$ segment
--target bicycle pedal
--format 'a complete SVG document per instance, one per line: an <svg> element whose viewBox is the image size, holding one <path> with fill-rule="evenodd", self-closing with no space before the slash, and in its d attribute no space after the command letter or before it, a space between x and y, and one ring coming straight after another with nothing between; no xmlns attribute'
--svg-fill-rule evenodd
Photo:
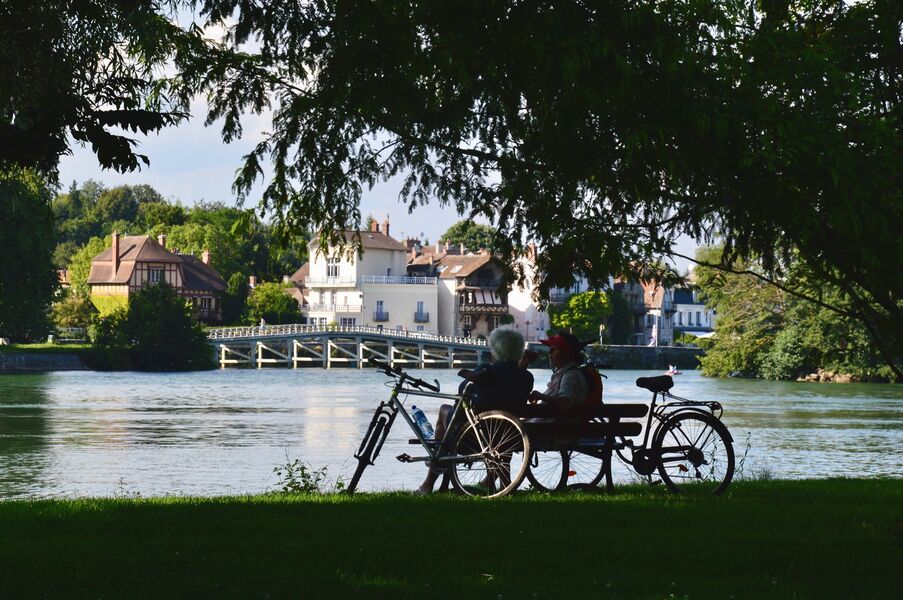
<svg viewBox="0 0 903 600"><path fill-rule="evenodd" d="M406 453L396 456L397 460L404 463L408 463L412 462L412 457Z"/></svg>
<svg viewBox="0 0 903 600"><path fill-rule="evenodd" d="M662 480L656 480L654 481L650 481L650 486L654 486L658 485L662 483Z"/></svg>

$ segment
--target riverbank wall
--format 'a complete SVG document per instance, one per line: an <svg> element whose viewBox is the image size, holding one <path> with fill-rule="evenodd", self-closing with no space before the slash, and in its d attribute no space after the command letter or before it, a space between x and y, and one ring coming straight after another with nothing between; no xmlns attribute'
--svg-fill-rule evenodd
<svg viewBox="0 0 903 600"><path fill-rule="evenodd" d="M656 369L667 370L670 364L682 370L692 370L699 367L699 359L704 353L703 349L696 348L604 345L588 347L585 352L590 359L597 364L608 365L615 369Z"/></svg>
<svg viewBox="0 0 903 600"><path fill-rule="evenodd" d="M0 374L27 373L34 373L54 371L70 371L87 370L86 366L80 357L75 354L49 354L27 353L5 353L0 355Z"/></svg>

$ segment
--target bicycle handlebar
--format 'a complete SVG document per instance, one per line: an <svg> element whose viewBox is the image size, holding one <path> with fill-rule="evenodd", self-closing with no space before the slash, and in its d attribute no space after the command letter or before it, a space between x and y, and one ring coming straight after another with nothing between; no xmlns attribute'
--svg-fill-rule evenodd
<svg viewBox="0 0 903 600"><path fill-rule="evenodd" d="M437 380L435 385L431 384L405 373L400 367L392 366L387 363L381 362L371 357L367 361L374 366L384 371L387 376L395 377L404 375L407 381L415 387L429 390L436 393L440 393L440 387Z"/></svg>

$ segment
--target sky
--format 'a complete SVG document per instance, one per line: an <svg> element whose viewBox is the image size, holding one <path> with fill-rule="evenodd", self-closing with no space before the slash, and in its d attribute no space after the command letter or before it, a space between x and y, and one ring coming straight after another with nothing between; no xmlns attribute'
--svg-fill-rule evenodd
<svg viewBox="0 0 903 600"><path fill-rule="evenodd" d="M238 205L231 186L243 155L250 151L263 137L262 133L270 126L269 114L245 116L243 137L227 145L221 140L218 124L204 127L205 112L203 103L197 102L191 106L192 119L149 136L136 135L139 142L138 152L147 155L151 164L140 171L122 174L112 170L101 170L91 149L72 144L72 155L62 157L60 164L60 181L64 192L74 180L80 184L86 180L93 179L109 187L125 184L148 184L168 199L189 206L201 201L220 201L230 205ZM450 226L464 218L452 207L440 207L437 201L417 208L410 215L406 206L397 199L403 179L399 177L362 193L361 213L364 220L370 213L381 222L389 215L391 237L401 240L407 237L422 237L434 244ZM677 250L686 255L693 255L696 244L688 238L680 238ZM256 206L256 199L264 186L258 185L244 205L248 208ZM674 264L682 273L687 267L687 261L679 259Z"/></svg>

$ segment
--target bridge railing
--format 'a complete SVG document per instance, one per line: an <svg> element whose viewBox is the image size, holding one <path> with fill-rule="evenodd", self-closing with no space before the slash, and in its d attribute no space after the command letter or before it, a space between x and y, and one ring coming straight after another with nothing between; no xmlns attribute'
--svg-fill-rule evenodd
<svg viewBox="0 0 903 600"><path fill-rule="evenodd" d="M211 328L206 330L209 341L260 338L283 337L298 335L312 336L319 334L353 334L371 336L379 336L396 339L408 339L428 342L487 347L485 341L471 338L441 335L424 332L386 329L373 326L355 325L324 325L287 324L281 325Z"/></svg>

